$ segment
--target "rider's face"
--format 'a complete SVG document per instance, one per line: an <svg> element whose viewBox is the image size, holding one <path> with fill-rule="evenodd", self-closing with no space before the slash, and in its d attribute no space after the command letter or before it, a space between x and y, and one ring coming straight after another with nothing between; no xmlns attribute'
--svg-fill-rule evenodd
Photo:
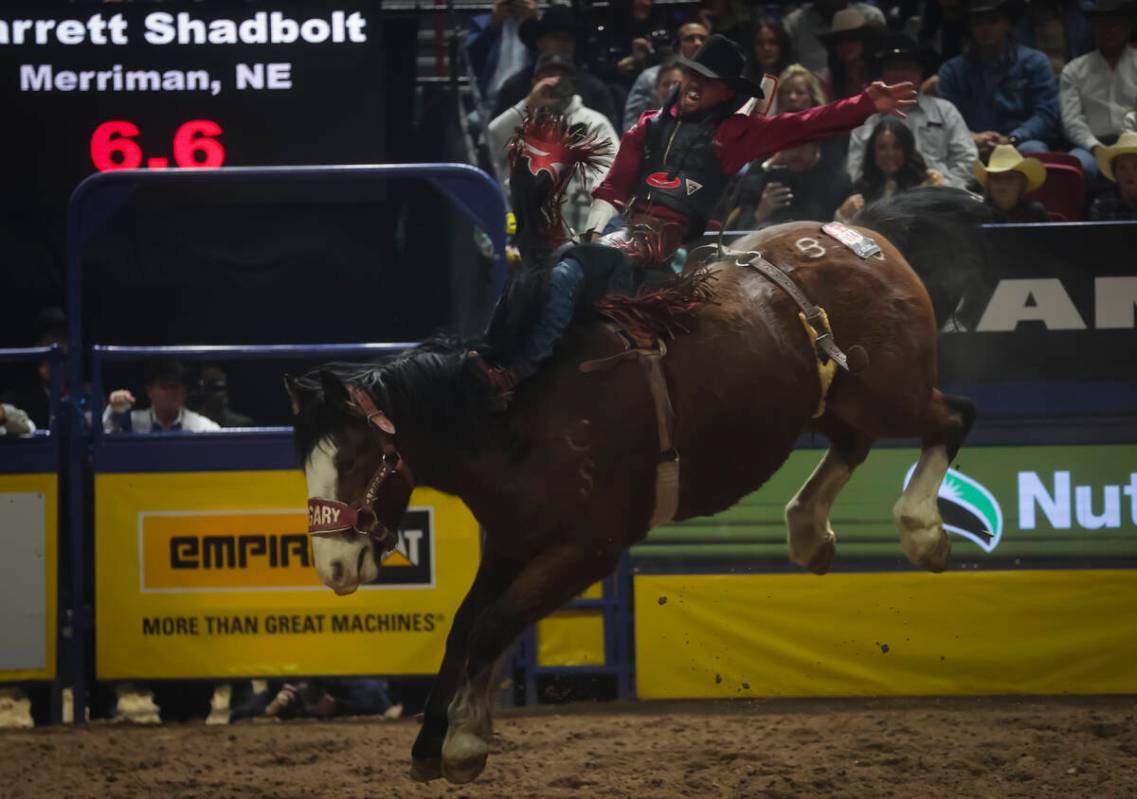
<svg viewBox="0 0 1137 799"><path fill-rule="evenodd" d="M734 93L724 81L705 77L685 68L681 85L681 91L678 108L681 115L695 115L711 109L730 98Z"/></svg>

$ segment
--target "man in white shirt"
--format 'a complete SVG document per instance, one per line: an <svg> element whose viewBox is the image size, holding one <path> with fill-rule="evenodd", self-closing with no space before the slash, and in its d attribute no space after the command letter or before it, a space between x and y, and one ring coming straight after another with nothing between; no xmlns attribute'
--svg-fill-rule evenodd
<svg viewBox="0 0 1137 799"><path fill-rule="evenodd" d="M1132 30L1133 4L1131 0L1099 0L1096 7L1085 12L1093 21L1096 49L1071 61L1061 72L1060 83L1061 123L1064 135L1075 146L1070 152L1081 160L1087 178L1096 178L1100 171L1095 156L1099 148L1114 143L1122 131L1126 114L1137 105L1137 49L1127 46Z"/></svg>
<svg viewBox="0 0 1137 799"><path fill-rule="evenodd" d="M885 28L885 18L879 7L863 2L848 2L844 0L818 0L812 3L807 3L786 15L782 21L792 43L797 62L816 73L828 66L828 50L819 37L830 32L832 19L836 12L848 8L859 11L869 25Z"/></svg>
<svg viewBox="0 0 1137 799"><path fill-rule="evenodd" d="M964 188L970 183L972 165L978 157L978 151L963 117L953 104L941 98L920 94L917 98L917 105L907 110L903 121L913 132L917 150L923 157L929 169L939 171L946 185ZM890 34L878 56L882 66L881 80L888 84L911 82L918 86L922 84L927 68L927 55L911 37L903 34ZM862 177L866 143L884 114L876 114L851 133L846 166L850 178L854 183Z"/></svg>
<svg viewBox="0 0 1137 799"><path fill-rule="evenodd" d="M594 137L608 144L608 152L582 181L578 175L574 176L566 188L561 206L563 219L574 231L583 232L592 201L591 190L602 180L618 148L619 140L614 128L604 114L584 106L580 95L574 91L574 79L577 73L575 65L571 58L557 54L545 54L540 57L534 70L534 80L530 95L492 120L487 131L488 143L491 153L498 163L498 174L504 176L507 182L509 171L506 162L506 145L530 109L535 110L540 107L555 107L571 125L584 124Z"/></svg>
<svg viewBox="0 0 1137 799"><path fill-rule="evenodd" d="M35 431L36 427L34 423L25 412L13 405L6 403L0 403L0 436L9 435L27 435Z"/></svg>
<svg viewBox="0 0 1137 799"><path fill-rule="evenodd" d="M132 410L136 400L128 389L119 389L111 392L103 416L104 431L108 433L141 433L178 431L193 432L217 431L221 429L217 423L185 407L187 391L184 367L176 361L167 361L156 364L146 384L146 393L151 406L141 410Z"/></svg>

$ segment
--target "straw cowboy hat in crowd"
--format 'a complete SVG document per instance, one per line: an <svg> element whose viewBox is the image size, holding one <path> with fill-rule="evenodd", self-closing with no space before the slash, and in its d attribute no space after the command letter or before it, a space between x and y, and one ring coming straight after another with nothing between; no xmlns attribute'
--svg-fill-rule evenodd
<svg viewBox="0 0 1137 799"><path fill-rule="evenodd" d="M829 32L818 35L818 39L827 47L831 47L839 40L843 38L858 38L867 43L874 45L882 32L880 28L872 23L858 10L851 8L846 8L836 12L833 16ZM872 48L868 48L866 55L871 53Z"/></svg>
<svg viewBox="0 0 1137 799"><path fill-rule="evenodd" d="M1096 159L1103 175L1112 181L1116 181L1113 170L1113 162L1115 158L1121 155L1137 154L1137 132L1126 132L1121 134L1115 145L1107 147L1103 146L1097 152Z"/></svg>
<svg viewBox="0 0 1137 799"><path fill-rule="evenodd" d="M986 166L978 159L973 165L973 173L980 184L986 188L988 174L1016 171L1024 175L1027 181L1025 193L1034 191L1043 185L1046 179L1046 169L1042 162L1034 158L1024 158L1013 145L996 145Z"/></svg>

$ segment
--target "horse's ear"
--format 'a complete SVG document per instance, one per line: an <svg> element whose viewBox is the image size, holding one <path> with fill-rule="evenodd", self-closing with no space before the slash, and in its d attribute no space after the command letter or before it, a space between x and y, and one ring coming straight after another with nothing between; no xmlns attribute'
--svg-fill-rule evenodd
<svg viewBox="0 0 1137 799"><path fill-rule="evenodd" d="M294 415L300 414L301 404L300 393L295 378L288 374L284 374L284 381L285 389L290 399L291 409Z"/></svg>
<svg viewBox="0 0 1137 799"><path fill-rule="evenodd" d="M328 370L320 370L320 379L324 394L326 403L340 409L344 409L350 404L350 398L346 386L334 373Z"/></svg>

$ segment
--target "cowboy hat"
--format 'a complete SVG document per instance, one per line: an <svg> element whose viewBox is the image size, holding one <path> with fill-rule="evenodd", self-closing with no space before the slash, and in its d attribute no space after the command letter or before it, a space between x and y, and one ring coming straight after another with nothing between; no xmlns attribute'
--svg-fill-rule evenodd
<svg viewBox="0 0 1137 799"><path fill-rule="evenodd" d="M866 40L875 39L880 30L878 26L873 24L859 11L853 8L846 8L836 12L833 16L829 33L818 34L817 38L827 47L834 45L839 38L848 37L854 37Z"/></svg>
<svg viewBox="0 0 1137 799"><path fill-rule="evenodd" d="M966 12L970 15L976 15L995 12L999 12L1013 23L1021 17L1024 9L1022 3L1018 0L971 0L966 7Z"/></svg>
<svg viewBox="0 0 1137 799"><path fill-rule="evenodd" d="M881 63L890 58L905 57L919 63L926 74L931 73L936 66L934 53L927 47L919 44L911 36L901 33L889 33L884 39L880 47L875 54L876 59Z"/></svg>
<svg viewBox="0 0 1137 799"><path fill-rule="evenodd" d="M1137 154L1137 132L1126 132L1121 134L1116 143L1112 146L1107 147L1103 146L1097 152L1096 159L1102 173L1110 180L1116 182L1113 170L1113 162L1115 158L1121 155Z"/></svg>
<svg viewBox="0 0 1137 799"><path fill-rule="evenodd" d="M723 81L732 88L739 92L762 99L764 94L760 86L741 76L745 65L745 58L739 45L721 34L712 34L691 59L680 55L676 60L680 66L705 77Z"/></svg>
<svg viewBox="0 0 1137 799"><path fill-rule="evenodd" d="M535 50L537 41L541 36L551 33L564 32L576 37L580 35L581 27L576 14L569 6L549 6L539 19L531 18L522 23L519 29L519 37L526 46Z"/></svg>
<svg viewBox="0 0 1137 799"><path fill-rule="evenodd" d="M1042 162L1034 158L1024 158L1013 145L996 145L985 167L981 160L976 160L973 165L973 173L980 184L986 188L988 174L1018 171L1028 180L1024 194L1034 191L1043 185L1046 179L1046 169Z"/></svg>

